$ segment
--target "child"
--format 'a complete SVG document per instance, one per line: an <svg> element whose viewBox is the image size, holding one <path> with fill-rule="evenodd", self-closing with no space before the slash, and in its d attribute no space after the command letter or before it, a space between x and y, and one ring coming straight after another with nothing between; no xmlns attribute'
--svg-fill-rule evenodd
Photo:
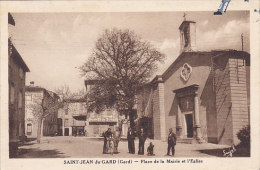
<svg viewBox="0 0 260 170"><path fill-rule="evenodd" d="M150 144L147 149L147 154L148 156L152 156L156 154L153 154L153 150L154 146L151 141Z"/></svg>

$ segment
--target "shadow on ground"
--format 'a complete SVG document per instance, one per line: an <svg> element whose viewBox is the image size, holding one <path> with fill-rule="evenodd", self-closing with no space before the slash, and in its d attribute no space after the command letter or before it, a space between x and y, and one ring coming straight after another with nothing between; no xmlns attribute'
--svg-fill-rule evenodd
<svg viewBox="0 0 260 170"><path fill-rule="evenodd" d="M26 141L27 142L35 141L37 138L27 138Z"/></svg>
<svg viewBox="0 0 260 170"><path fill-rule="evenodd" d="M15 158L65 158L66 156L62 153L56 150L57 149L53 150L49 150L33 149L19 149L19 153L17 157Z"/></svg>
<svg viewBox="0 0 260 170"><path fill-rule="evenodd" d="M206 154L215 156L220 157L224 157L223 150L227 151L231 148L224 148L222 149L210 149L202 150L198 150L199 152L204 153ZM241 147L237 147L235 152L232 155L232 157L250 157L250 150L247 148Z"/></svg>
<svg viewBox="0 0 260 170"><path fill-rule="evenodd" d="M28 146L36 144L34 143L24 143L19 146Z"/></svg>

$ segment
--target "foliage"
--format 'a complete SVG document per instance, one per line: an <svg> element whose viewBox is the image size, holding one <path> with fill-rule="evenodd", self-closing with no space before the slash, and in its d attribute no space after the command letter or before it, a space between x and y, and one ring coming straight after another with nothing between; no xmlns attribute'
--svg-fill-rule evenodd
<svg viewBox="0 0 260 170"><path fill-rule="evenodd" d="M248 147L250 147L250 127L249 125L245 127L240 130L237 134L237 136L240 141L240 145Z"/></svg>
<svg viewBox="0 0 260 170"><path fill-rule="evenodd" d="M88 109L94 111L99 112L105 109L105 108L114 107L119 111L125 111L125 114L129 114L130 118L131 126L133 125L133 107L136 102L135 96L145 83L147 83L157 68L157 64L163 61L165 56L161 53L148 42L143 40L132 31L128 30L121 30L115 28L111 30L106 29L97 41L92 54L81 68L82 71L87 80L96 80L95 84L88 93L87 98Z"/></svg>
<svg viewBox="0 0 260 170"><path fill-rule="evenodd" d="M52 113L59 108L58 107L57 101L49 97L48 98L40 96L33 96L33 102L27 105L27 109L31 110L32 113L34 118L37 119L43 118Z"/></svg>
<svg viewBox="0 0 260 170"><path fill-rule="evenodd" d="M32 102L27 104L26 107L27 111L29 111L31 112L33 116L34 122L37 122L38 126L37 135L37 142L39 143L41 139L42 124L44 119L48 116L52 114L57 113L58 111L59 106L58 97L55 93L45 90L42 90L45 92L42 94L34 94L32 97Z"/></svg>
<svg viewBox="0 0 260 170"><path fill-rule="evenodd" d="M37 135L37 141L40 142L43 121L44 119L52 114L58 113L58 109L64 108L65 101L66 99L70 99L76 96L85 94L81 91L74 93L71 92L68 86L65 85L61 87L56 89L54 93L50 91L43 89L44 93L42 94L34 94L33 97L32 102L26 104L26 109L32 113L34 122L37 122L38 126Z"/></svg>

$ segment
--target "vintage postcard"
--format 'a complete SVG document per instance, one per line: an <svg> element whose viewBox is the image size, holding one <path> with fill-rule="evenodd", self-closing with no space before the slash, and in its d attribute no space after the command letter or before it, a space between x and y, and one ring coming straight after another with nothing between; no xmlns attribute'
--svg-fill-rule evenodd
<svg viewBox="0 0 260 170"><path fill-rule="evenodd" d="M178 169L259 169L259 26L260 20L259 1L248 0L172 1L11 1L0 1L1 32L1 170L24 169L122 169L145 168L161 169L165 168Z"/></svg>

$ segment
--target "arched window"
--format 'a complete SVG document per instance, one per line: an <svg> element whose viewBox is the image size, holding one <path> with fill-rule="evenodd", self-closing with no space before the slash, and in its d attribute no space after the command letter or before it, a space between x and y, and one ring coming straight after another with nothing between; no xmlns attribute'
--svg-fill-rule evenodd
<svg viewBox="0 0 260 170"><path fill-rule="evenodd" d="M184 37L185 43L184 47L187 47L188 46L190 42L190 39L189 30L187 26L184 30Z"/></svg>

